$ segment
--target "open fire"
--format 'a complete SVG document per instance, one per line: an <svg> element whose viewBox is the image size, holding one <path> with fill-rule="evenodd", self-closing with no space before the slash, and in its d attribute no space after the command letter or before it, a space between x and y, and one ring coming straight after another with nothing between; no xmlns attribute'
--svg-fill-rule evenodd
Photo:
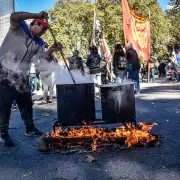
<svg viewBox="0 0 180 180"><path fill-rule="evenodd" d="M149 124L141 123L136 124L138 125L130 124L125 125L127 126L122 126L114 128L95 127L91 126L85 125L82 127L68 127L65 131L59 126L55 126L53 131L47 134L45 137L41 138L41 140L39 144L39 150L41 151L45 151L51 149L55 147L61 148L65 148L70 147L76 145L83 145L81 146L91 145L91 150L96 150L98 146L100 146L104 144L123 144L127 145L128 148L134 146L140 145L141 146L148 146L153 144L154 146L158 139L157 135L153 135L151 132L152 127L158 124L154 123ZM42 139L43 141L43 147L42 144Z"/></svg>

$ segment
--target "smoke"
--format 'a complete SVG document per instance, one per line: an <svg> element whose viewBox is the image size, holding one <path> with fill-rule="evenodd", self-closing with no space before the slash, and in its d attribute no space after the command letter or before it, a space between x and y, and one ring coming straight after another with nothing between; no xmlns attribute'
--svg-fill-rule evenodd
<svg viewBox="0 0 180 180"><path fill-rule="evenodd" d="M67 69L67 68L62 67L64 66L58 65L60 66L56 66L55 73L55 84L74 84L74 83L70 74L68 70ZM77 70L72 70L70 71L74 79L76 84L89 83L93 83L93 82L90 78L90 77L86 75L81 75L83 74L79 71Z"/></svg>
<svg viewBox="0 0 180 180"><path fill-rule="evenodd" d="M3 65L0 70L0 81L3 82L4 82L10 86L14 87L17 91L22 92L28 92L29 90L28 74L17 72L15 72L5 68Z"/></svg>
<svg viewBox="0 0 180 180"><path fill-rule="evenodd" d="M5 81L9 86L13 87L19 92L28 92L30 91L29 76L29 72L31 65L32 64L27 61L22 61L24 62L17 61L18 56L17 58L14 53L8 52L8 53L1 57L0 58L1 65L0 72L0 81ZM37 62L38 61L35 66L37 71L39 71L40 75L40 77L43 81L45 83L50 86L54 83L57 84L74 84L70 75L67 69L57 63L53 61L49 62L45 59L43 58L38 59L38 57L34 56L32 60L33 62ZM81 72L77 70L76 70L71 71L71 72L75 81L77 84L86 83L93 83L91 79L89 77L83 76Z"/></svg>
<svg viewBox="0 0 180 180"><path fill-rule="evenodd" d="M40 76L45 79L45 83L49 84L47 85L52 85L52 73L54 72L55 68L57 65L58 64L53 61L49 62L46 59L42 58L37 57L39 56L35 56L30 60L35 63L30 64L32 63L26 60L22 61L23 62L16 60L19 58L17 54L17 56L13 53L11 52L9 52L4 55L5 56L0 57L1 68L0 69L0 81L4 81L5 82L10 86L14 88L19 92L29 92L30 90L30 86L29 71L32 64L35 64L35 68L39 73L40 71ZM34 69L34 73L36 72Z"/></svg>
<svg viewBox="0 0 180 180"><path fill-rule="evenodd" d="M1 57L0 60L1 65L0 72L0 81L3 82L4 82L10 86L15 88L17 91L22 92L29 92L29 85L28 72L23 69L26 69L28 66L27 61L26 63L22 63L18 61L17 61L15 57L16 57L14 53L8 52L8 53ZM20 67L21 64L21 68Z"/></svg>
<svg viewBox="0 0 180 180"><path fill-rule="evenodd" d="M124 78L122 84L133 84L134 83L135 85L135 81L134 81L130 79Z"/></svg>

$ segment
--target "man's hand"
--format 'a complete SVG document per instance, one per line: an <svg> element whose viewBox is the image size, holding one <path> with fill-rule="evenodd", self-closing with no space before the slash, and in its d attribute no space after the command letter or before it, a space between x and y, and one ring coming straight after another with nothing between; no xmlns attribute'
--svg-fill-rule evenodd
<svg viewBox="0 0 180 180"><path fill-rule="evenodd" d="M85 76L85 72L83 71L81 71L82 75Z"/></svg>
<svg viewBox="0 0 180 180"><path fill-rule="evenodd" d="M48 19L48 13L44 11L41 11L41 12L37 14L37 18L44 19Z"/></svg>
<svg viewBox="0 0 180 180"><path fill-rule="evenodd" d="M62 51L63 47L61 43L55 43L57 42L54 43L50 46L46 52L50 57L53 53L53 52Z"/></svg>
<svg viewBox="0 0 180 180"><path fill-rule="evenodd" d="M61 43L57 42L54 42L50 47L51 51L55 52L60 51L62 51L63 47Z"/></svg>

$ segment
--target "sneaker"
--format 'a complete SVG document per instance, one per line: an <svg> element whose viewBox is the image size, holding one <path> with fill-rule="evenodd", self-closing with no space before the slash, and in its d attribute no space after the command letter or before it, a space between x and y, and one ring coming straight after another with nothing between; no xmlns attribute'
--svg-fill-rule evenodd
<svg viewBox="0 0 180 180"><path fill-rule="evenodd" d="M6 146L12 147L15 146L12 140L10 139L9 134L7 130L4 130L0 132L0 142Z"/></svg>
<svg viewBox="0 0 180 180"><path fill-rule="evenodd" d="M136 94L140 94L140 91L135 92L137 91L133 92Z"/></svg>
<svg viewBox="0 0 180 180"><path fill-rule="evenodd" d="M32 127L26 127L26 131L25 135L28 136L42 136L43 133L38 130L35 126L30 126Z"/></svg>
<svg viewBox="0 0 180 180"><path fill-rule="evenodd" d="M48 102L49 104L53 104L55 102L53 100L49 100Z"/></svg>
<svg viewBox="0 0 180 180"><path fill-rule="evenodd" d="M41 97L37 100L40 101L44 100L43 99L43 97Z"/></svg>
<svg viewBox="0 0 180 180"><path fill-rule="evenodd" d="M13 111L17 111L18 109L19 108L15 105L13 105L11 109Z"/></svg>
<svg viewBox="0 0 180 180"><path fill-rule="evenodd" d="M40 102L42 103L38 103L38 105L46 105L48 103L45 101Z"/></svg>

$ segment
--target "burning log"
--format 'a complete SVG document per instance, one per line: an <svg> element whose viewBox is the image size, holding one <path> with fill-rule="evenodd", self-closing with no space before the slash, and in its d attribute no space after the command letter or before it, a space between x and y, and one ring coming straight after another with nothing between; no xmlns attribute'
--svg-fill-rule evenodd
<svg viewBox="0 0 180 180"><path fill-rule="evenodd" d="M80 127L75 127L77 128L72 127L68 128L66 132L63 132L62 128L59 126L54 127L54 131L53 131L40 139L39 144L39 151L47 151L53 147L64 148L65 148L76 145L81 145L87 147L91 146L92 150L96 150L97 147L100 147L104 145L102 144L106 144L106 146L114 146L111 144L117 144L122 145L126 144L128 148L134 146L155 146L157 142L159 139L157 135L154 135L150 133L151 128L155 125L157 124L154 123L150 124L138 123L138 128L134 125L131 124L126 127L123 126L114 128L104 128L88 126Z"/></svg>
<svg viewBox="0 0 180 180"><path fill-rule="evenodd" d="M51 149L51 146L56 146L60 148L64 147L77 145L81 145L89 147L92 147L93 141L93 139L91 138L65 138L59 139L61 138L55 138L41 137L38 143L38 150L41 152L45 152ZM121 145L125 144L125 138L117 138L112 140L107 143L103 143L102 140L99 139L95 142L101 144L97 144L96 147L112 147L114 143L115 144L119 144Z"/></svg>
<svg viewBox="0 0 180 180"><path fill-rule="evenodd" d="M38 150L41 152L45 152L49 151L49 148L47 142L46 142L44 137L41 137L38 142Z"/></svg>

